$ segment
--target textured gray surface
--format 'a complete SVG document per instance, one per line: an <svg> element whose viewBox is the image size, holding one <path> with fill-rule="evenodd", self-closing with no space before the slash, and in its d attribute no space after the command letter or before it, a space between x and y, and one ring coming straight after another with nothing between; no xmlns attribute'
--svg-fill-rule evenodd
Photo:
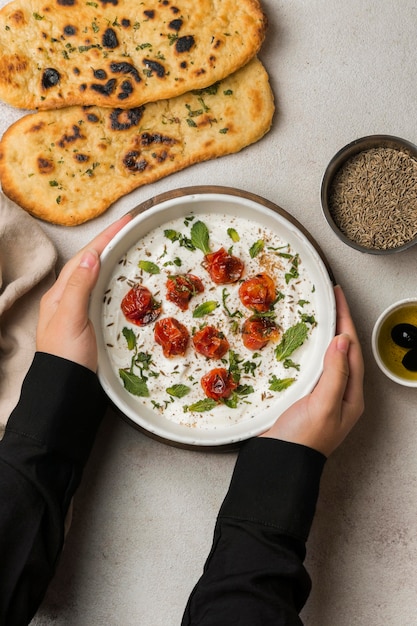
<svg viewBox="0 0 417 626"><path fill-rule="evenodd" d="M337 278L345 288L362 339L366 365L366 412L352 434L327 463L317 513L308 546L307 565L313 579L313 592L302 616L306 626L416 626L417 468L416 390L401 388L381 376L369 350L373 322L384 307L397 299L416 295L417 247L397 256L380 257L361 254L339 243L321 215L319 192L321 178L328 161L339 148L358 137L375 133L398 135L417 143L415 112L417 93L415 66L416 3L411 0L392 1L340 0L263 0L271 25L261 56L271 76L277 108L273 129L262 141L237 155L195 166L120 200L96 221L73 229L44 225L64 261L97 232L140 201L175 187L203 184L235 186L263 196L289 211L308 228L325 252ZM179 450L150 440L110 413L101 431L76 502L74 522L57 575L33 626L119 626L178 626L188 594L199 575L209 548L216 514L226 490L234 462L234 454L219 455ZM0 104L0 132L22 113Z"/></svg>

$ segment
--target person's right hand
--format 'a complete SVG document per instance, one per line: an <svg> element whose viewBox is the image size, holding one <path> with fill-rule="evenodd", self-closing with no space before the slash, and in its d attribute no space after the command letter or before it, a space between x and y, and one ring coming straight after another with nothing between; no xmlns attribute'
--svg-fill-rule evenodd
<svg viewBox="0 0 417 626"><path fill-rule="evenodd" d="M364 409L363 385L364 367L361 348L353 321L342 289L336 285L335 292L337 313L336 334L325 353L322 376L312 392L296 402L279 417L272 427L260 436L279 439L304 445L317 450L327 456L337 448L358 420Z"/></svg>
<svg viewBox="0 0 417 626"><path fill-rule="evenodd" d="M71 259L63 268L56 282L42 298L41 302L36 341L37 350L68 359L95 371L97 367L97 348L94 330L88 315L89 298L98 277L100 266L100 255L105 247L120 229L131 219L131 215L127 214L108 227L89 244Z"/></svg>

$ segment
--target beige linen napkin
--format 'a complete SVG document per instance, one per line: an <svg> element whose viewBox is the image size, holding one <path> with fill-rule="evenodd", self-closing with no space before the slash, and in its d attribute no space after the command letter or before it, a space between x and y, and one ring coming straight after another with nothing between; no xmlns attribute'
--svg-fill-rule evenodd
<svg viewBox="0 0 417 626"><path fill-rule="evenodd" d="M57 257L56 249L36 220L6 197L0 191L0 439L10 413L18 401L22 383L32 360L35 349L35 340L40 298L54 281L55 277L54 269Z"/></svg>

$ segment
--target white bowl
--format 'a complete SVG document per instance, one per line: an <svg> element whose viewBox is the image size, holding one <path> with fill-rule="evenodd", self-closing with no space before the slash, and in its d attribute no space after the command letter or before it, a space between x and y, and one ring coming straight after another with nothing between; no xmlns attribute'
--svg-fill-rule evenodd
<svg viewBox="0 0 417 626"><path fill-rule="evenodd" d="M288 406L313 389L321 373L324 353L335 332L335 304L331 271L321 251L313 239L295 219L276 205L254 194L226 187L193 187L173 191L148 200L136 208L133 219L114 237L102 254L100 276L91 300L90 314L96 330L99 356L98 376L105 391L114 405L129 422L149 435L170 444L185 447L228 447L265 431ZM106 343L103 326L105 294L115 268L125 253L149 232L177 218L188 216L192 214L201 215L236 217L253 222L276 233L298 253L314 287L312 297L317 323L309 338L301 348L303 364L293 385L278 395L270 407L266 409L259 407L251 418L203 427L186 425L171 421L148 406L141 405L136 398L126 391L112 363Z"/></svg>
<svg viewBox="0 0 417 626"><path fill-rule="evenodd" d="M377 364L383 373L393 381L401 385L409 387L417 387L417 372L409 372L401 366L401 361L407 349L398 347L392 339L390 334L393 326L400 323L410 323L417 326L417 298L406 298L392 304L381 313L374 325L371 341L373 354ZM391 367L386 364L389 359Z"/></svg>

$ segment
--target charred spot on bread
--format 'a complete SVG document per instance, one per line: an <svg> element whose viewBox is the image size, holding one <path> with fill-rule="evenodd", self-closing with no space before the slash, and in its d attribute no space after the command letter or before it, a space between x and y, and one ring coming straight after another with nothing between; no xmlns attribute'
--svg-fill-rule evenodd
<svg viewBox="0 0 417 626"><path fill-rule="evenodd" d="M178 33L183 23L183 20L180 18L179 18L172 20L168 25L168 27Z"/></svg>
<svg viewBox="0 0 417 626"><path fill-rule="evenodd" d="M82 134L81 133L80 128L78 125L74 124L72 127L73 134L67 134L66 132L58 142L59 147L65 147L66 144L69 144L74 142L79 139L84 138Z"/></svg>
<svg viewBox="0 0 417 626"><path fill-rule="evenodd" d="M107 28L102 37L102 43L103 47L111 49L116 49L119 45L119 43L116 32L111 28Z"/></svg>
<svg viewBox="0 0 417 626"><path fill-rule="evenodd" d="M43 157L38 157L37 162L38 169L39 173L44 174L50 174L55 169L54 166L53 161L47 158Z"/></svg>
<svg viewBox="0 0 417 626"><path fill-rule="evenodd" d="M65 36L72 36L76 34L77 30L75 26L69 24L65 26L63 30Z"/></svg>
<svg viewBox="0 0 417 626"><path fill-rule="evenodd" d="M143 106L130 109L122 109L118 108L113 110L110 115L110 122L112 130L127 130L134 126L138 125L143 115L144 108Z"/></svg>
<svg viewBox="0 0 417 626"><path fill-rule="evenodd" d="M107 78L107 74L105 70L101 69L96 69L98 70L93 70L93 74L96 79L99 80L104 80Z"/></svg>
<svg viewBox="0 0 417 626"><path fill-rule="evenodd" d="M187 52L195 45L195 40L193 35L185 35L187 36L180 37L176 40L175 44L175 48L178 53L182 53Z"/></svg>
<svg viewBox="0 0 417 626"><path fill-rule="evenodd" d="M155 11L153 10L144 10L144 15L149 19L154 19L155 15Z"/></svg>
<svg viewBox="0 0 417 626"><path fill-rule="evenodd" d="M88 162L90 159L91 158L87 155L80 153L76 153L75 155L74 153L74 158L77 162L82 163Z"/></svg>
<svg viewBox="0 0 417 626"><path fill-rule="evenodd" d="M115 90L116 88L117 83L116 79L110 79L104 84L99 84L93 83L90 85L90 89L91 89L102 95L107 96L111 95Z"/></svg>
<svg viewBox="0 0 417 626"><path fill-rule="evenodd" d="M137 84L141 81L141 78L138 71L135 66L130 63L126 62L114 62L110 64L110 69L112 73L117 74L130 74Z"/></svg>
<svg viewBox="0 0 417 626"><path fill-rule="evenodd" d="M43 73L42 78L42 86L44 89L48 89L57 85L60 81L60 73L54 68L46 68Z"/></svg>
<svg viewBox="0 0 417 626"><path fill-rule="evenodd" d="M128 98L133 92L133 87L130 81L126 80L122 82L121 87L121 92L119 92L118 97L120 100L124 100Z"/></svg>
<svg viewBox="0 0 417 626"><path fill-rule="evenodd" d="M153 133L143 132L140 138L140 142L142 146L148 146L154 144L165 144L172 145L176 143L176 140L171 137L157 133Z"/></svg>
<svg viewBox="0 0 417 626"><path fill-rule="evenodd" d="M145 170L149 163L144 158L140 158L141 156L140 152L135 150L131 150L124 156L123 160L123 164L129 171L136 172L141 172Z"/></svg>
<svg viewBox="0 0 417 626"><path fill-rule="evenodd" d="M154 73L158 76L156 77L163 78L165 75L165 69L163 65L157 61L149 59L143 59L143 64L148 68L150 76Z"/></svg>
<svg viewBox="0 0 417 626"><path fill-rule="evenodd" d="M99 117L96 114L92 113L88 113L87 116L87 120L92 123L96 123L99 121Z"/></svg>

